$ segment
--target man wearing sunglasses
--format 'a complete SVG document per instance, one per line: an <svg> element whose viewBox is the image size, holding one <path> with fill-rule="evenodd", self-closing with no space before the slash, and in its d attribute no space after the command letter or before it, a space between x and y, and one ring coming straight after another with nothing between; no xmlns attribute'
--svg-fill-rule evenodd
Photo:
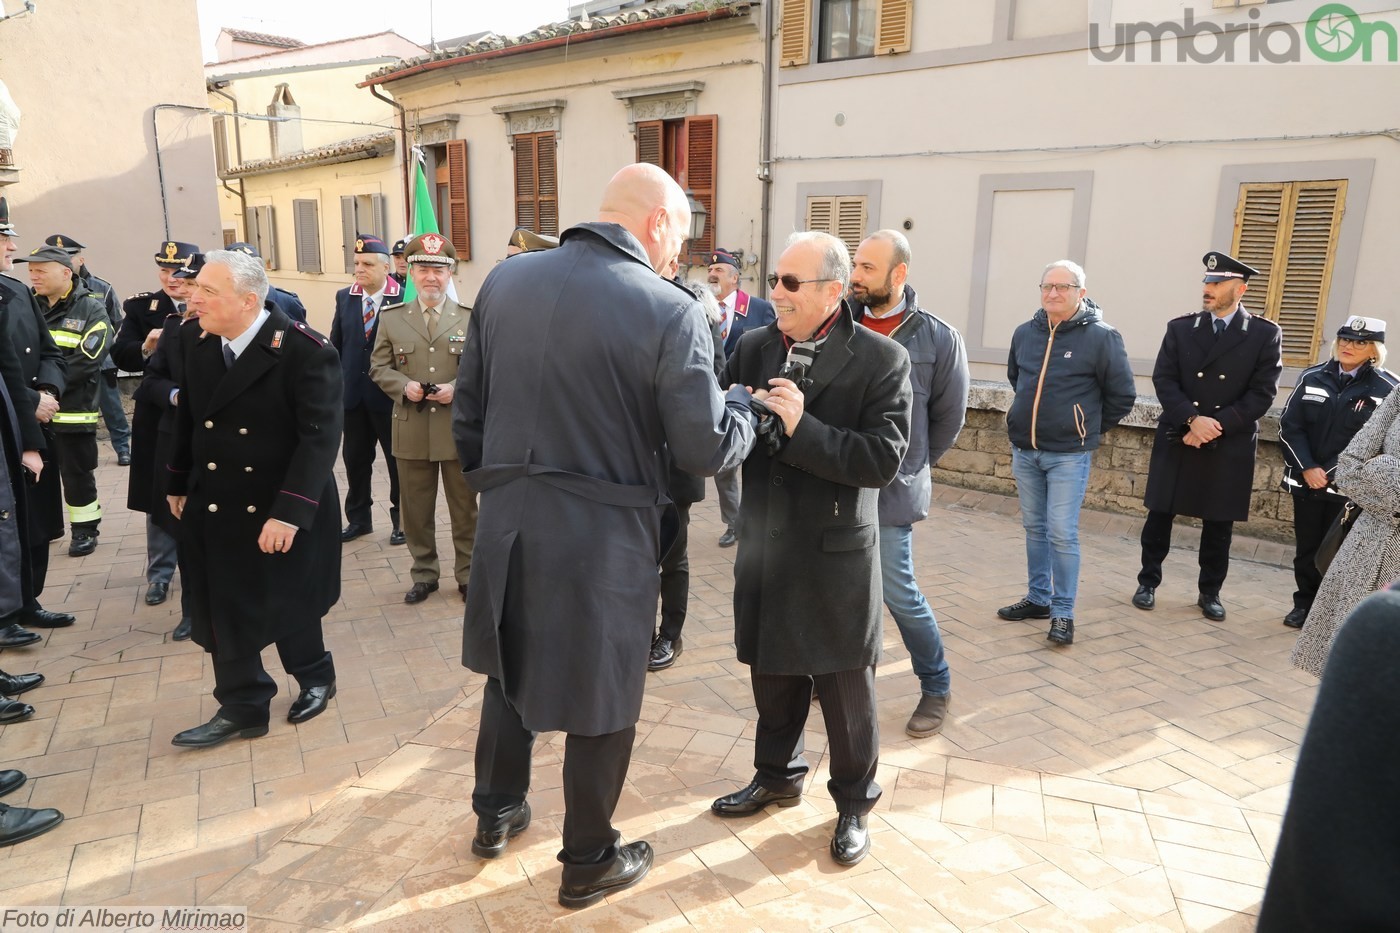
<svg viewBox="0 0 1400 933"><path fill-rule="evenodd" d="M824 232L794 233L769 279L776 324L745 333L729 358L722 383L750 387L771 413L758 427L762 440L745 461L734 593L735 640L738 660L749 665L758 717L754 778L746 787L713 801L712 811L727 818L757 814L772 803L785 808L799 802L809 767L803 756L803 734L814 686L819 692L828 738L829 790L839 814L829 852L839 865L854 865L871 847L866 817L882 793L875 780L879 744L873 675L882 642L878 493L895 478L908 444L912 401L909 354L895 342L855 323L842 298L851 274L850 252L842 241Z"/></svg>

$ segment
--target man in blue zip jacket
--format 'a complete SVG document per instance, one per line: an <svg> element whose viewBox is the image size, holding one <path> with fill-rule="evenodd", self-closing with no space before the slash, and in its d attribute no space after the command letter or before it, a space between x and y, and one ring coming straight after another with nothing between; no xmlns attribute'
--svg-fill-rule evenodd
<svg viewBox="0 0 1400 933"><path fill-rule="evenodd" d="M998 610L999 617L1010 620L1051 619L1047 640L1057 645L1070 645L1074 638L1073 614L1080 564L1078 522L1094 452L1103 435L1131 411L1137 392L1122 336L1102 319L1100 308L1087 298L1085 271L1071 260L1060 260L1045 267L1040 284L1041 308L1013 333L1007 373L1015 394L1006 420L1013 451L1013 467L1025 530L1029 583L1026 598Z"/></svg>
<svg viewBox="0 0 1400 933"><path fill-rule="evenodd" d="M931 468L953 445L965 421L970 380L963 340L953 327L919 307L914 289L906 283L911 255L907 239L897 230L881 230L864 239L855 253L851 276L850 299L856 321L904 346L911 360L910 378L913 398L909 446L895 479L879 493L878 510L883 600L897 624L921 688L921 698L906 727L906 733L919 739L942 732L951 693L950 673L936 619L915 578L912 557L912 525L928 516L931 494Z"/></svg>

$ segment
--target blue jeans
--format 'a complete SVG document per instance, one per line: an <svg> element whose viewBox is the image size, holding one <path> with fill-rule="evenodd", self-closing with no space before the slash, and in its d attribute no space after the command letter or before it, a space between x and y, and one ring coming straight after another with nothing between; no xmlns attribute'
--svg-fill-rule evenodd
<svg viewBox="0 0 1400 933"><path fill-rule="evenodd" d="M896 621L905 645L911 656L912 667L920 682L922 694L934 696L948 696L951 688L950 674L939 629L933 612L917 584L912 563L912 525L890 526L881 525L879 531L880 552L884 603Z"/></svg>
<svg viewBox="0 0 1400 933"><path fill-rule="evenodd" d="M1028 600L1039 605L1050 605L1053 618L1073 618L1080 563L1078 521L1091 467L1092 452L1050 452L1013 447L1013 474L1016 481L1026 539L1028 574Z"/></svg>

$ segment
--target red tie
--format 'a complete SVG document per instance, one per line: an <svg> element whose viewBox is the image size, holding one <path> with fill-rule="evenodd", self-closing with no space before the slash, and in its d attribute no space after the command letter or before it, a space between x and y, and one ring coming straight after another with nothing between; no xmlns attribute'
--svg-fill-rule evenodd
<svg viewBox="0 0 1400 933"><path fill-rule="evenodd" d="M364 309L363 313L364 333L367 340L370 336L371 332L373 328L375 316L375 307L372 297L366 296L364 299Z"/></svg>

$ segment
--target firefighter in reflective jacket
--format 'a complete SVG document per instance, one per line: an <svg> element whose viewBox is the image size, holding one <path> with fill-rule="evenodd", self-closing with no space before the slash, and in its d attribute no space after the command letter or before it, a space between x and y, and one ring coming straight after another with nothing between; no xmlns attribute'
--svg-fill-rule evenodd
<svg viewBox="0 0 1400 933"><path fill-rule="evenodd" d="M98 397L101 364L108 352L113 335L106 308L74 272L66 250L44 245L22 260L29 263L30 280L55 343L61 348L68 367L68 381L57 413L52 418L64 496L71 526L70 556L83 556L94 552L102 513L96 490Z"/></svg>

